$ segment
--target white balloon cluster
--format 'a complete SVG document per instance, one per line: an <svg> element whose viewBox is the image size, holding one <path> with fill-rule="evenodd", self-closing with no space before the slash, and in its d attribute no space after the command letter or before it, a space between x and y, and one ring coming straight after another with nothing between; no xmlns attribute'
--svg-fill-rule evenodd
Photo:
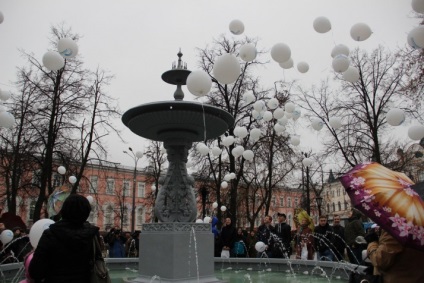
<svg viewBox="0 0 424 283"><path fill-rule="evenodd" d="M243 153L244 151L244 147L240 145L236 146L236 147L232 149L231 154L236 158L240 157Z"/></svg>
<svg viewBox="0 0 424 283"><path fill-rule="evenodd" d="M222 140L222 144L225 146L229 146L233 144L235 140L234 136L226 136L228 137L224 137Z"/></svg>
<svg viewBox="0 0 424 283"><path fill-rule="evenodd" d="M226 181L229 181L236 178L236 177L235 173L229 173L225 175L223 179Z"/></svg>
<svg viewBox="0 0 424 283"><path fill-rule="evenodd" d="M57 44L58 51L49 51L44 54L42 60L43 64L48 70L52 71L56 71L64 67L65 63L64 59L68 59L73 58L77 55L78 51L78 47L74 40L67 38L63 38L58 41L58 46Z"/></svg>
<svg viewBox="0 0 424 283"><path fill-rule="evenodd" d="M196 146L196 150L203 156L207 155L209 152L209 148L206 144L202 143L198 143Z"/></svg>

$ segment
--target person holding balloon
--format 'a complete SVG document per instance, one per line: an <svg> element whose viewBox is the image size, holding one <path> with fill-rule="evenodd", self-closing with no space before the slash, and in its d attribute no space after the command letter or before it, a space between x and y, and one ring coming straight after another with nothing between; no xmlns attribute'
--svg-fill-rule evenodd
<svg viewBox="0 0 424 283"><path fill-rule="evenodd" d="M72 194L65 200L61 209L61 213L62 219L57 222L50 225L47 229L43 230L38 242L31 238L32 228L30 232L30 241L35 249L32 260L29 265L29 274L36 282L53 283L51 282L72 283L90 283L90 274L93 264L93 253L94 237L99 237L99 228L86 221L91 211L91 207L86 197L76 194ZM101 253L98 249L95 249L95 259L102 259Z"/></svg>

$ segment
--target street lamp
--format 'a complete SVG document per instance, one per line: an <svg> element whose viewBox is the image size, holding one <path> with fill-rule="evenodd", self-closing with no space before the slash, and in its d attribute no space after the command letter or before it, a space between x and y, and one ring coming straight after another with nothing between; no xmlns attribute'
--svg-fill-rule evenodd
<svg viewBox="0 0 424 283"><path fill-rule="evenodd" d="M130 156L134 161L133 183L132 202L131 221L131 231L134 232L135 230L135 190L136 186L137 168L137 164L140 158L142 158L143 154L143 152L141 151L134 152L130 146L129 148L128 148L131 153L124 151L122 152Z"/></svg>
<svg viewBox="0 0 424 283"><path fill-rule="evenodd" d="M321 207L323 199L321 196L316 196L316 198L315 198L318 208L318 215L321 216Z"/></svg>
<svg viewBox="0 0 424 283"><path fill-rule="evenodd" d="M310 215L310 198L309 181L309 167L312 163L312 159L308 158L308 157L307 153L303 153L302 151L302 154L306 157L302 160L302 164L306 167L306 202L307 214ZM302 178L303 176L303 166L302 168Z"/></svg>

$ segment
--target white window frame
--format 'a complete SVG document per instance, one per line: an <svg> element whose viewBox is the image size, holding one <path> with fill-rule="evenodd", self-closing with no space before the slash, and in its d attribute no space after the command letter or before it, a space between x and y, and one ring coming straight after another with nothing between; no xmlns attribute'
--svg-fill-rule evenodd
<svg viewBox="0 0 424 283"><path fill-rule="evenodd" d="M115 179L111 178L108 178L106 182L106 194L108 194L113 195L115 190Z"/></svg>
<svg viewBox="0 0 424 283"><path fill-rule="evenodd" d="M124 180L123 183L123 192L125 196L130 196L131 194L131 184L130 180Z"/></svg>
<svg viewBox="0 0 424 283"><path fill-rule="evenodd" d="M98 177L97 175L94 175L90 176L89 192L92 193L96 193L98 188Z"/></svg>
<svg viewBox="0 0 424 283"><path fill-rule="evenodd" d="M140 197L145 197L145 182L137 182L137 196Z"/></svg>

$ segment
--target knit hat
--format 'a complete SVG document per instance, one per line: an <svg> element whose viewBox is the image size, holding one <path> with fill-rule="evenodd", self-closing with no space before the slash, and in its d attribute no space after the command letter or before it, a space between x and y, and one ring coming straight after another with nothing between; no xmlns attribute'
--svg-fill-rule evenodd
<svg viewBox="0 0 424 283"><path fill-rule="evenodd" d="M77 194L73 194L68 196L64 202L61 209L61 215L64 220L67 220L76 224L83 224L87 219L91 211L91 207L89 202L86 197Z"/></svg>

